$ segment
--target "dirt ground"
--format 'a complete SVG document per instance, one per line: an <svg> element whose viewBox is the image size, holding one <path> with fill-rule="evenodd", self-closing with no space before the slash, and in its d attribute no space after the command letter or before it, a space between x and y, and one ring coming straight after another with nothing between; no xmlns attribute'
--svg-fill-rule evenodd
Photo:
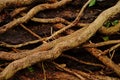
<svg viewBox="0 0 120 80"><path fill-rule="evenodd" d="M115 77L119 79L120 79L119 76L108 67L105 67L103 63L101 62L87 51L83 48L80 46L74 48L63 52L63 55L59 56L57 59L53 60L47 60L43 62L38 63L29 67L19 71L10 79L8 80L79 80L79 79L75 74L71 74L71 72L62 70L60 68L56 67L53 63L54 62L66 67L71 71L75 72L80 73L80 71L87 72L85 73L89 73L92 75L97 75ZM83 5L85 4L86 0L76 0L72 3L68 4L60 8L48 10L41 11L34 16L34 17L43 18L51 18L60 17L71 22L72 21L76 18ZM7 31L3 34L0 34L0 43L4 42L10 44L15 45L38 39L23 28L21 26L17 26L17 27L11 29ZM90 23L94 21L101 12L110 7L116 4L117 0L98 0L96 4L95 5L91 7L87 7L82 15L82 16L79 22L82 23ZM26 23L23 24L28 28L38 35L42 37L47 37L58 30L59 30L54 23L43 23L35 22L30 20ZM3 10L0 15L0 26L1 26L9 22L13 19L10 14L10 13L13 9L13 6L12 8L8 8ZM10 51L30 50L35 48L42 44L41 42L37 42L39 43L31 44L15 49L13 48L9 48L1 46L0 45L0 50L9 52ZM98 32L88 40L94 43L100 42L104 41L103 37L107 36ZM120 63L120 59L119 48L118 48L112 58L113 61L117 64L119 64ZM109 36L109 40L119 40L120 37L119 34L114 34L116 35L111 35ZM114 45L107 45L109 46L104 46L98 48L101 50L105 50L109 48ZM115 16L113 17L115 18L111 18L110 21L118 20L120 19L120 15L119 14ZM6 65L2 65L4 62L9 63L12 61L6 61L2 60L0 61L1 65L1 69L3 69L7 64ZM68 34L65 32L63 32L63 33L50 40L51 41L61 36L64 36ZM69 28L73 30L75 30L74 31L79 29L81 27L76 26L76 27ZM107 55L110 56L110 54ZM86 64L89 63L91 64Z"/></svg>

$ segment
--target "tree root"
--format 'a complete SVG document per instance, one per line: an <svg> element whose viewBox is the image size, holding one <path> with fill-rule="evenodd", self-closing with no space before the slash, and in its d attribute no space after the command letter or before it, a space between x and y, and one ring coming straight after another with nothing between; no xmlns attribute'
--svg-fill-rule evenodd
<svg viewBox="0 0 120 80"><path fill-rule="evenodd" d="M25 68L30 66L38 62L39 62L50 59L55 59L59 57L62 53L62 52L73 48L83 44L84 43L92 36L100 29L105 21L112 16L117 15L115 14L120 13L120 1L118 1L118 3L114 6L104 11L96 18L94 22L93 22L87 27L82 28L69 35L62 37L59 38L53 41L48 43L44 43L44 44L32 50L27 50L22 52L16 53L20 55L18 56L14 56L14 54L7 52L2 52L0 55L0 57L5 59L5 58L9 60L18 59L10 63L0 74L0 80L5 80L10 78L18 71ZM0 33L3 33L14 26L19 25L17 24L23 23L27 21L33 17L38 11L48 9L53 9L61 6L73 0L62 0L62 1L51 4L47 4L39 5L30 10L25 16L17 19L5 25L0 28ZM119 77L120 75L120 67L114 63L107 57L103 55L98 55L103 52L93 48L86 48L86 50L90 51L90 52L107 66L114 70ZM11 55L6 55L9 54ZM37 12L36 10L37 8ZM33 12L34 11L36 12Z"/></svg>
<svg viewBox="0 0 120 80"><path fill-rule="evenodd" d="M120 43L120 40L110 40L108 41L96 43L84 44L83 47L99 47L108 45L112 44L116 44Z"/></svg>
<svg viewBox="0 0 120 80"><path fill-rule="evenodd" d="M29 5L35 2L36 2L36 0L3 0L5 1L1 0L0 0L1 4L0 2L0 13L4 8L9 7L14 5L15 6L24 6ZM37 0L37 2L42 3L40 2L45 2L47 0L40 1L42 0L38 1L40 0ZM48 1L52 2L49 0L48 0Z"/></svg>
<svg viewBox="0 0 120 80"><path fill-rule="evenodd" d="M119 76L120 76L120 67L116 64L110 59L106 56L101 54L104 53L100 50L95 48L86 48L86 50L90 52L90 53L96 57L98 58L96 59L98 59L102 62L107 66L111 68L113 70L114 70L115 73Z"/></svg>
<svg viewBox="0 0 120 80"><path fill-rule="evenodd" d="M108 27L110 28L102 27L99 31L99 32L106 35L111 35L119 33L117 32L120 31L120 22L114 26Z"/></svg>
<svg viewBox="0 0 120 80"><path fill-rule="evenodd" d="M83 80L85 79L86 80L120 80L117 78L106 76L99 75L88 73L86 73L82 71L71 69L66 68L62 67L61 66L57 64L56 67L59 67L58 70L59 68L65 71L78 77L79 79L77 80L81 79L80 80L84 79ZM79 76L82 76L84 78L79 78Z"/></svg>
<svg viewBox="0 0 120 80"><path fill-rule="evenodd" d="M58 64L54 62L52 63L55 65L57 65L55 66L69 73L74 75L80 79L81 80L87 80L85 78L77 73L66 68L62 67Z"/></svg>
<svg viewBox="0 0 120 80"><path fill-rule="evenodd" d="M26 22L36 14L40 11L42 11L48 9L54 9L62 6L70 2L71 1L73 0L62 0L60 1L55 3L49 4L45 3L47 4L42 4L38 5L33 8L24 16L15 20L11 21L10 23L6 24L1 27L0 28L0 34L4 33L5 32L9 29L15 27L15 26L20 24Z"/></svg>

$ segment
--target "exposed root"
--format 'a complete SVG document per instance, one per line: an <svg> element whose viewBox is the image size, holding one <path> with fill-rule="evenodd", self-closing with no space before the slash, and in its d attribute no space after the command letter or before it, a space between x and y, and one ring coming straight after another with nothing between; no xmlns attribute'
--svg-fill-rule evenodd
<svg viewBox="0 0 120 80"><path fill-rule="evenodd" d="M18 71L39 62L51 59L55 59L59 57L62 53L63 52L70 49L75 48L73 47L81 46L87 41L101 28L105 21L109 19L110 17L115 15L118 13L120 13L120 1L118 1L118 3L114 6L104 11L90 24L89 25L88 27L84 27L74 32L69 35L62 37L59 38L47 43L45 43L32 50L26 50L19 52L16 53L16 54L13 52L5 52L1 51L0 55L0 59L11 60L16 60L12 62L0 73L0 80L5 80L10 78ZM3 33L9 29L15 26L25 22L32 18L36 13L42 10L49 9L54 9L64 5L73 0L62 0L60 1L55 3L49 4L43 4L36 6L29 11L26 15L11 22L1 27L0 28L0 33ZM84 45L84 48L97 58L102 62L108 67L110 67L119 77L120 75L120 67L116 64L110 59L106 56L105 57L106 52L102 52L101 50L94 48L86 48ZM65 28L65 30L71 27L76 25L78 22L78 21L80 18L82 11L81 12L73 22L68 25L70 27ZM108 42L104 42L97 45L97 47L110 44L119 43L119 39L118 41ZM83 74L78 75L74 74L78 77L83 80L85 80L86 77L89 78L90 78L90 75L87 74L82 75ZM48 38L47 39L47 40L52 38L54 35L54 34ZM61 32L62 28L59 33L55 33L55 35L64 31L64 30L62 31ZM34 43L32 42L25 43L28 44ZM86 3L86 7L89 2L90 0ZM107 77L103 79L111 79ZM93 78L94 79L96 79L94 75ZM25 45L25 44L22 44L22 46ZM99 75L99 79L101 78ZM84 77L86 75L85 79ZM67 71L69 72L68 69ZM9 46L11 46L10 44ZM17 46L18 48L18 45Z"/></svg>
<svg viewBox="0 0 120 80"><path fill-rule="evenodd" d="M9 14L11 15L9 16L14 17L21 12L27 9L27 7L20 7L22 8L17 8Z"/></svg>
<svg viewBox="0 0 120 80"><path fill-rule="evenodd" d="M83 47L100 47L112 44L116 44L120 43L120 40L110 40L108 41L96 43L84 44Z"/></svg>
<svg viewBox="0 0 120 80"><path fill-rule="evenodd" d="M77 73L66 68L62 67L58 64L54 62L53 64L57 66L55 67L57 67L69 73L74 75L80 79L81 80L86 80L86 79Z"/></svg>
<svg viewBox="0 0 120 80"><path fill-rule="evenodd" d="M22 24L19 25L34 36L38 38L39 39L41 39L41 37L32 31Z"/></svg>
<svg viewBox="0 0 120 80"><path fill-rule="evenodd" d="M88 0L84 6L82 8L75 20L67 26L61 29L53 34L49 37L46 39L48 40L59 34L68 29L76 25L79 21L81 17L83 12L91 0Z"/></svg>
<svg viewBox="0 0 120 80"><path fill-rule="evenodd" d="M107 66L111 68L119 77L120 75L120 67L111 60L111 59L104 55L99 55L103 53L101 50L94 48L86 48L87 52L88 51L97 58L103 63Z"/></svg>
<svg viewBox="0 0 120 80"><path fill-rule="evenodd" d="M51 42L45 43L34 49L30 50L23 51L17 54L18 53L14 54L13 52L7 52L1 51L0 58L1 59L10 60L14 60L22 58L32 54L36 54L34 53L41 51L46 51L51 49L56 45L61 42L65 41L70 40L76 36L76 37L79 36L79 35L82 31L86 29L87 28L83 28L75 32L70 35L63 37L59 37L61 38L55 39L55 40Z"/></svg>
<svg viewBox="0 0 120 80"><path fill-rule="evenodd" d="M99 31L99 32L106 35L111 35L119 33L117 32L120 31L120 20L119 23L114 26L108 27L110 28L102 27Z"/></svg>
<svg viewBox="0 0 120 80"><path fill-rule="evenodd" d="M109 49L109 53L110 52L120 47L120 43L117 44Z"/></svg>
<svg viewBox="0 0 120 80"><path fill-rule="evenodd" d="M82 71L72 70L74 71L86 78L92 80L120 80L117 78L106 76L98 75L96 74L86 73Z"/></svg>
<svg viewBox="0 0 120 80"><path fill-rule="evenodd" d="M34 2L36 1L34 0L26 0L28 1L24 0L0 0L1 4L0 2L0 13L4 8L9 7L14 5L15 6L22 6L29 5Z"/></svg>
<svg viewBox="0 0 120 80"><path fill-rule="evenodd" d="M55 3L49 4L45 3L47 4L42 4L38 5L33 8L24 16L15 20L11 21L10 23L6 24L1 27L0 28L0 34L4 33L5 32L9 29L14 27L19 24L26 22L30 19L36 14L40 11L42 11L48 9L54 9L62 6L70 2L71 1L73 0L62 0L60 1Z"/></svg>
<svg viewBox="0 0 120 80"><path fill-rule="evenodd" d="M93 63L80 60L74 57L67 55L63 54L60 56L65 57L78 62L84 64L89 65L96 66L104 68L104 66L100 64L97 64Z"/></svg>

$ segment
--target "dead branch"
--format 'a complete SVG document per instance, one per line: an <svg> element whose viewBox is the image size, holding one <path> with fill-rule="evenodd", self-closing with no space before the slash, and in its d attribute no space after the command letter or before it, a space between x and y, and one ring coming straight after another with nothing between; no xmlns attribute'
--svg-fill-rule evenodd
<svg viewBox="0 0 120 80"><path fill-rule="evenodd" d="M9 29L14 27L19 24L26 22L30 19L36 14L40 11L42 11L48 9L54 9L62 6L72 1L73 0L62 0L60 1L55 3L49 4L45 3L47 4L41 4L36 6L29 11L26 15L22 17L12 21L7 24L4 25L0 27L0 34L4 33L5 32ZM22 2L22 1L21 0L21 2Z"/></svg>

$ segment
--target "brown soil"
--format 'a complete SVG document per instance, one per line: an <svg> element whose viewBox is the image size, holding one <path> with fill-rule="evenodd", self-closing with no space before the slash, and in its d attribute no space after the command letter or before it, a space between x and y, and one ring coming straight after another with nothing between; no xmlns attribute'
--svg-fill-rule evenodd
<svg viewBox="0 0 120 80"><path fill-rule="evenodd" d="M41 63L36 64L32 66L29 68L27 68L18 72L10 79L8 80L44 80L46 74L46 76L47 80L80 80L76 77L66 72L58 70L51 62L53 60L49 60L51 61L43 62L45 71L45 76L43 73L43 68ZM84 3L86 2L83 2L85 1L79 2L80 0L76 0L76 1L61 8L52 10L47 10L39 12L35 17L44 18L48 18L61 17L69 21L73 21L75 19ZM99 67L97 66L93 66L84 64L65 57L63 56L61 56L55 60L54 61L60 64L66 64L66 65L69 69L80 70L87 72L92 72L95 74L102 74L101 71L103 70L104 74L102 75L106 75L119 78L118 77L118 76L108 68L109 69ZM9 30L3 34L0 35L0 42L3 42L11 44L18 44L23 43L29 41L36 40L37 38L31 34L21 27L19 26L16 27ZM98 0L98 1L95 6L91 7L87 7L87 8L81 18L80 22L85 23L89 23L95 20L98 15L104 10L110 7L115 4L117 0L113 0L115 1L113 3L109 1L114 1L112 0L106 0L100 1ZM37 34L42 37L46 37L51 35L51 27L53 28L53 32L54 32L58 29L54 27L53 24L48 23L46 24L39 23L31 21L28 21L30 22L24 24L24 25ZM102 64L100 61L93 56L89 54L86 50L82 49L79 47L72 49L64 52L64 54L72 56L80 60L84 60L83 61ZM11 21L11 18L9 14L10 10L11 9L5 9L1 14L2 16L1 25L5 24ZM97 32L97 34L93 36L90 40L93 42L98 42L103 41L102 37L105 36ZM35 44L29 45L19 48L17 49L19 50L32 49L40 45L42 43L39 43ZM113 61L116 63L120 63L119 56L120 58L119 50L120 49L116 50L116 54L114 54ZM108 37L111 39L119 39L119 35L113 35ZM0 50L7 51L11 51L12 49L10 48L0 47ZM100 47L101 50L104 50L110 47L111 46L106 46L104 47ZM119 15L115 15L117 16L110 20L120 19L120 17ZM71 28L74 30L78 29L80 27L74 27L76 28ZM64 33L60 35L65 35ZM5 21L2 21L3 20Z"/></svg>

